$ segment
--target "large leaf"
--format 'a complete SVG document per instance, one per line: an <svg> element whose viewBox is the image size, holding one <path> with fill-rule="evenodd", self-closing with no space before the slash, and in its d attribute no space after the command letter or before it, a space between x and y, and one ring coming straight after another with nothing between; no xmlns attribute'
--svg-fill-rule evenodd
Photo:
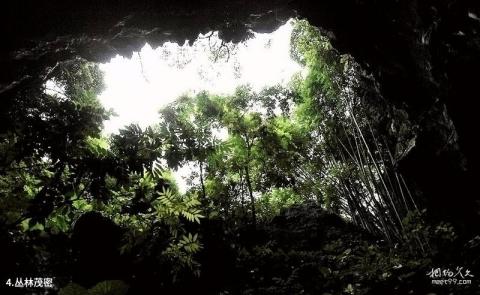
<svg viewBox="0 0 480 295"><path fill-rule="evenodd" d="M88 290L81 286L75 283L70 283L59 291L58 295L83 295L88 294Z"/></svg>
<svg viewBox="0 0 480 295"><path fill-rule="evenodd" d="M59 291L59 295L126 295L129 287L125 282L118 280L108 280L99 283L90 289L88 290L81 286L75 283L71 283L66 286Z"/></svg>
<svg viewBox="0 0 480 295"><path fill-rule="evenodd" d="M125 282L118 280L107 280L109 281L104 281L99 283L89 290L88 293L90 295L126 295L129 287Z"/></svg>

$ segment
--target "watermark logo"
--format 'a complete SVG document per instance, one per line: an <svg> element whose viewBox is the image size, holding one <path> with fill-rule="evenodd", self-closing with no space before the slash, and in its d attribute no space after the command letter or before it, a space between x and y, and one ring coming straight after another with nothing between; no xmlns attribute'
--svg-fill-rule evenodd
<svg viewBox="0 0 480 295"><path fill-rule="evenodd" d="M433 280L431 280L432 285L470 285L474 276L469 269L463 267L457 266L454 270L447 268L432 268L426 275Z"/></svg>

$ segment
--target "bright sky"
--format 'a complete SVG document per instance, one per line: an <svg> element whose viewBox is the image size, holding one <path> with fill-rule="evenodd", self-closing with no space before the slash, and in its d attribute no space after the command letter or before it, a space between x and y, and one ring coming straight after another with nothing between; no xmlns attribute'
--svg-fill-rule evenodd
<svg viewBox="0 0 480 295"><path fill-rule="evenodd" d="M185 44L181 46L175 43L166 43L162 46L154 49L147 44L130 59L119 56L114 57L109 63L99 65L105 74L106 90L98 97L106 109L113 109L117 116L104 123L104 134L116 133L121 127L137 122L143 128L156 123L159 117L158 112L161 108L185 93L195 94L203 89L216 94L228 94L233 92L238 85L250 84L254 90L260 91L263 87L289 83L292 75L302 70L301 66L292 60L289 53L292 22L291 20L271 34L261 34L255 33L253 38L235 46L231 45L230 58L220 58L215 61L210 48L219 48L221 43L215 33L208 39L209 34L199 36L192 46ZM187 165L174 173L181 191L185 191L187 186L185 177L194 169L191 165Z"/></svg>
<svg viewBox="0 0 480 295"><path fill-rule="evenodd" d="M184 45L180 46L175 43L167 43L155 49L146 44L139 53L135 53L131 59L117 56L107 63L100 66L105 73L106 90L99 96L101 103L108 109L112 108L118 116L106 122L104 132L108 134L117 132L119 128L134 122L143 127L151 125L158 121L158 110L184 93L193 93L203 90L218 94L225 94L232 93L237 86L248 83L256 90L260 90L264 87L288 82L293 74L301 70L300 66L290 58L289 51L292 22L290 21L271 34L255 34L254 38L240 44L232 51L229 59L223 58L214 62L209 47L209 40L205 37L196 41L193 46ZM210 39L210 45L214 48L218 48L221 42L215 34Z"/></svg>

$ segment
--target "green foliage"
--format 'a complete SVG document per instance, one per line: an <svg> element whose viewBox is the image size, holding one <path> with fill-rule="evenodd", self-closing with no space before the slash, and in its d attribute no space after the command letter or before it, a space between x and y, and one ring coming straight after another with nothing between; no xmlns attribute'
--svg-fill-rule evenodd
<svg viewBox="0 0 480 295"><path fill-rule="evenodd" d="M411 291L429 287L430 282L425 277L424 269L429 269L434 262L431 256L417 256L401 247L394 248L375 240L347 224L341 222L313 204L302 204L283 211L271 222L267 223L264 232L269 238L252 246L238 247L237 265L238 271L244 274L243 280L238 282L237 288L242 290L242 294L383 294L388 291L397 294L406 294Z"/></svg>
<svg viewBox="0 0 480 295"><path fill-rule="evenodd" d="M434 224L425 222L426 209L419 211L417 210L413 211L409 211L405 218L402 221L405 231L404 230L406 243L403 245L410 248L404 250L405 252L410 253L415 250L419 251L421 249L422 253L428 253L428 255L436 255L442 253L451 253L458 245L456 244L458 237L452 225L445 222L441 222ZM412 249L411 245L419 244L420 249Z"/></svg>
<svg viewBox="0 0 480 295"><path fill-rule="evenodd" d="M199 223L202 216L197 208L200 203L197 198L194 194L190 194L185 196L181 196L173 193L168 189L158 194L159 198L153 202L154 209L155 208L159 218L166 219L175 218L179 216L184 216L188 221Z"/></svg>
<svg viewBox="0 0 480 295"><path fill-rule="evenodd" d="M396 167L397 161L409 151L414 143L414 129L407 116L383 100L373 79L348 55L341 55L333 49L328 40L320 31L302 20L296 22L292 36L292 57L305 65L308 71L304 80L294 84L301 98L295 111L295 118L304 125L312 138L317 138L316 142L312 141L309 155L312 161L310 174L318 174L316 184L310 186L318 194L322 194L322 201L328 209L347 216L355 223L373 233L384 236L390 241L398 241L405 238L405 229L401 221L410 210L416 209L416 205L405 182Z"/></svg>
<svg viewBox="0 0 480 295"><path fill-rule="evenodd" d="M270 220L274 217L279 215L282 209L288 208L303 201L302 197L298 195L290 188L273 188L271 191L264 194L257 200L257 205L259 214L262 219Z"/></svg>
<svg viewBox="0 0 480 295"><path fill-rule="evenodd" d="M28 171L28 166L23 162L17 163L12 163L9 170L0 177L0 195L2 202L0 202L0 211L4 213L0 216L1 222L9 224L20 218L22 212L27 207L30 200L34 198L41 188L42 181L40 177Z"/></svg>
<svg viewBox="0 0 480 295"><path fill-rule="evenodd" d="M182 195L174 189L157 185L161 183L168 184L164 181L172 176L167 173L159 170L158 166L154 165L151 171L143 171L143 176L134 172L130 174L128 183L112 191L114 198L107 203L101 205L101 210L106 213L118 224L129 229L125 235L124 244L121 248L123 254L134 253L144 247L158 226L167 228L169 234L165 237L168 241L168 245L162 250L161 255L165 258L171 260L172 272L175 278L176 274L186 268L198 273L199 264L195 261L194 255L202 248L197 234L193 235L185 229L185 222L199 223L203 216L199 207L200 202L195 194ZM124 214L125 211L137 210L136 207L143 208L136 214Z"/></svg>
<svg viewBox="0 0 480 295"><path fill-rule="evenodd" d="M95 295L123 295L127 294L128 290L129 287L123 281L115 280L111 280L109 281L104 281L97 284L95 286L88 290L88 294Z"/></svg>
<svg viewBox="0 0 480 295"><path fill-rule="evenodd" d="M138 124L132 124L120 130L118 134L112 136L111 145L112 151L124 165L126 165L129 172L141 173L145 169L150 169L153 162L162 155L162 140L154 128L148 126L144 131Z"/></svg>
<svg viewBox="0 0 480 295"><path fill-rule="evenodd" d="M57 84L58 88L63 89L63 96L70 98L74 98L79 101L88 97L92 97L90 95L82 96L85 93L99 94L104 90L105 86L104 84L103 73L100 69L98 64L90 63L80 59L76 59L62 64L57 68L53 74L53 81Z"/></svg>
<svg viewBox="0 0 480 295"><path fill-rule="evenodd" d="M340 73L342 72L342 65L340 62L338 53L332 47L327 37L323 36L319 30L309 24L304 20L298 20L295 23L291 38L292 45L291 50L291 56L298 62L304 65L309 71L301 89L302 96L312 98L318 97L320 93L325 95L324 99L334 100L341 90L342 77Z"/></svg>
<svg viewBox="0 0 480 295"><path fill-rule="evenodd" d="M70 283L59 291L59 295L124 295L128 293L129 286L122 281L118 280L110 280L106 281L100 282L90 289L86 289L79 285L74 283Z"/></svg>
<svg viewBox="0 0 480 295"><path fill-rule="evenodd" d="M107 156L109 152L109 144L106 138L96 138L88 136L86 139L86 143L88 150L96 156L98 157Z"/></svg>
<svg viewBox="0 0 480 295"><path fill-rule="evenodd" d="M88 290L83 287L79 285L74 283L71 283L61 289L60 290L58 294L61 295L84 295L88 294Z"/></svg>
<svg viewBox="0 0 480 295"><path fill-rule="evenodd" d="M124 242L120 250L126 255L136 255L161 238L166 240L156 256L160 260L171 259L172 272L188 270L198 271L198 264L193 256L201 249L200 239L185 229L188 223L198 224L203 216L196 194L181 195L170 172L156 161L164 151L163 138L157 129L150 127L144 130L135 125L128 126L112 137L107 139L101 135L102 122L110 115L101 105L96 97L103 88L102 74L97 65L77 60L60 65L53 73L51 78L57 86L56 90L42 88L31 92L22 93L11 112L13 129L1 137L7 139L0 144L2 166L0 170L0 208L5 214L0 214L0 225L24 240L32 239L38 253L48 253L47 245L33 240L39 237L47 240L71 235L74 223L83 213L95 210L112 219L124 229ZM44 264L54 263L39 256L38 267L52 267ZM159 233L159 227L166 229L166 233ZM207 103L204 110L210 110Z"/></svg>
<svg viewBox="0 0 480 295"><path fill-rule="evenodd" d="M78 60L65 63L56 68L51 77L62 91L54 93L45 89L27 90L15 99L16 104L8 112L11 122L7 132L0 134L0 227L15 243L29 245L33 264L48 270L59 265L48 253L57 240L69 241L73 226L81 215L96 210L120 226L123 237L119 250L123 258L155 266L151 277L181 281L191 273L202 280L200 259L211 257L208 251L228 252L234 258L227 263L239 277L224 294L365 294L389 284L400 290L417 279L415 275L441 253L452 250L459 243L456 231L447 223L428 224L424 212L419 211L407 184L397 169L398 163L415 145L415 130L406 113L384 102L374 81L351 57L337 53L321 31L301 20L296 22L292 37L291 55L306 68L306 77L297 76L287 87L278 85L255 92L247 85L239 87L233 94L221 96L203 92L191 97L184 95L160 111L158 124L147 128L132 123L107 139L101 134L102 122L112 114L100 105L97 96L103 88L102 75L97 65ZM105 281L88 290L73 283L62 289L59 294L126 294L128 286L120 281ZM188 192L182 193L171 172L187 165L193 165ZM466 252L478 249L480 244L476 238L468 243ZM74 261L74 253L69 252L59 259ZM215 268L206 262L208 272Z"/></svg>
<svg viewBox="0 0 480 295"><path fill-rule="evenodd" d="M174 280L176 279L176 275L181 271L186 268L192 270L196 277L200 276L200 264L193 259L193 255L202 249L202 245L200 243L198 239L198 234L193 235L189 232L187 235L183 235L171 241L169 245L162 253L164 255L172 262L173 268Z"/></svg>

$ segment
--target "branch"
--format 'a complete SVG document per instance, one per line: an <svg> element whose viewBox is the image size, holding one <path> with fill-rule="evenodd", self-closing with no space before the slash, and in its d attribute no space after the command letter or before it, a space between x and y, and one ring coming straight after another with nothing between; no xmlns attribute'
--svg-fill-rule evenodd
<svg viewBox="0 0 480 295"><path fill-rule="evenodd" d="M141 73L145 81L149 84L150 84L150 82L146 76L145 73L143 64L141 54L140 56L140 52L137 52L137 56L138 55L141 68Z"/></svg>

